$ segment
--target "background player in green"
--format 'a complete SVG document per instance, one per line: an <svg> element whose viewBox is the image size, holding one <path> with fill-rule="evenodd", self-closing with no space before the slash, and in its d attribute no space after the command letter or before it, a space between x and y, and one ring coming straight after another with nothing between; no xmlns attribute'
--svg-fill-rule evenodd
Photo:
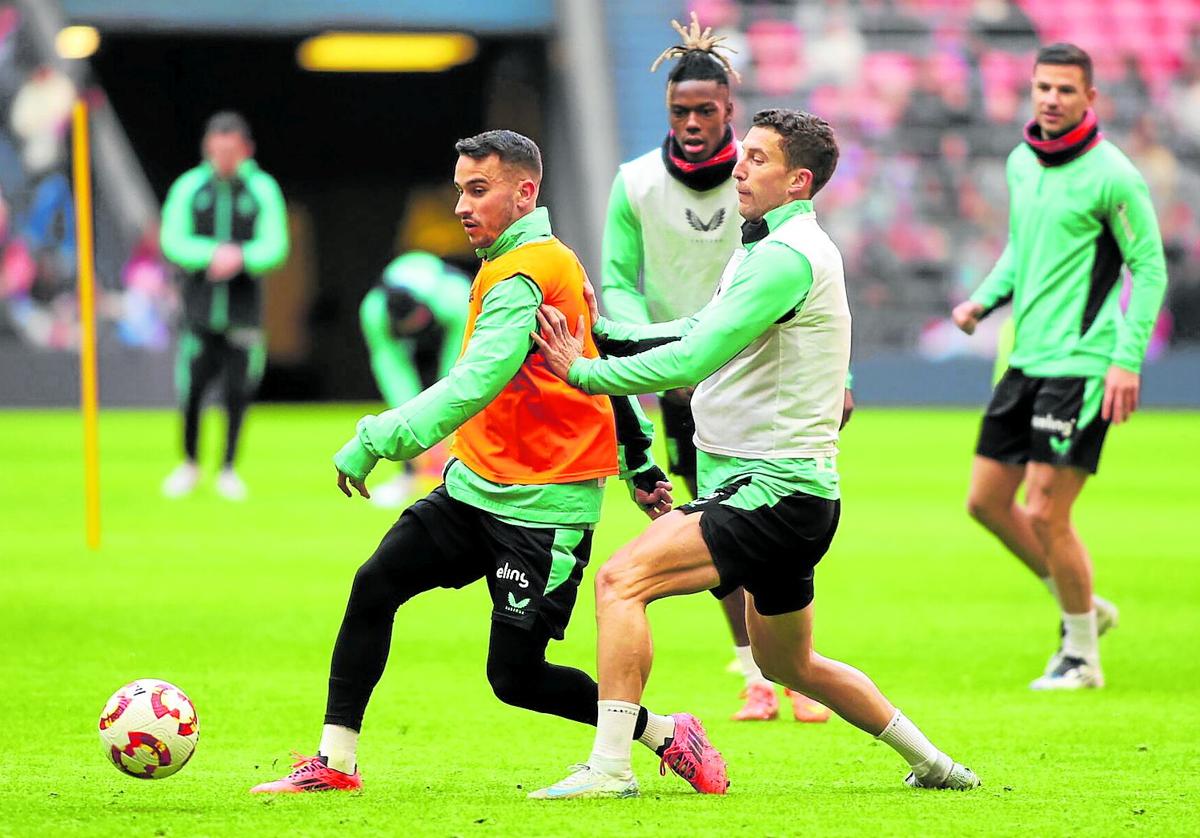
<svg viewBox="0 0 1200 838"><path fill-rule="evenodd" d="M380 283L365 296L360 306L360 324L370 355L371 368L380 391L390 408L398 407L445 376L453 366L461 351L468 310L469 280L432 253L412 251L396 258L384 269ZM399 506L413 492L413 462L405 460L400 475L374 488L371 499L379 506ZM423 456L434 457L439 445ZM444 455L434 467L440 473Z"/></svg>
<svg viewBox="0 0 1200 838"><path fill-rule="evenodd" d="M202 142L204 162L180 176L171 187L162 210L161 245L164 256L183 271L183 318L176 365L176 383L184 416L184 462L167 476L162 488L168 498L189 494L198 482L197 450L200 416L206 389L219 377L223 377L223 401L227 417L227 434L223 465L216 484L220 495L232 501L245 499L246 487L233 469L243 418L264 370L266 354L261 317L261 276L283 264L289 249L285 203L276 181L253 160L254 144L248 123L238 114L229 111L216 113L208 122Z"/></svg>
<svg viewBox="0 0 1200 838"><path fill-rule="evenodd" d="M689 29L671 21L683 42L663 52L651 67L652 72L668 59L679 59L668 77L666 101L669 131L662 145L621 166L614 180L609 201L602 251L602 297L606 313L614 320L642 325L670 321L694 314L708 302L732 253L741 247L736 193L732 173L738 159L738 145L732 128L733 106L729 77L740 78L720 52L722 38L702 29L694 12ZM744 594L739 588L720 601L733 634L735 656L745 684L745 705L733 715L734 720L768 720L778 716L778 699L773 685L765 679L753 659L746 627ZM693 498L697 496L695 426L690 405L693 387L677 387L659 394L670 472L683 478ZM822 722L829 718L829 710L803 695L788 690L796 720ZM847 388L846 418L854 404Z"/></svg>
<svg viewBox="0 0 1200 838"><path fill-rule="evenodd" d="M1043 580L1062 608L1062 642L1033 689L1074 689L1104 686L1097 637L1117 622L1117 608L1093 593L1093 569L1089 554L1072 525L1071 510L1089 475L1096 472L1108 424L1125 422L1138 405L1141 366L1166 285L1163 246L1146 183L1125 155L1103 138L1092 105L1096 97L1090 56L1074 45L1061 43L1042 48L1036 57L1031 92L1034 117L1007 163L1010 209L1009 242L995 267L971 298L953 309L954 322L970 335L981 318L1011 299L1015 331L1009 365L984 415L970 481L969 512ZM1118 304L1122 263L1132 272L1132 293L1124 315ZM1025 505L1014 501L1020 484L1025 484Z"/></svg>
<svg viewBox="0 0 1200 838"><path fill-rule="evenodd" d="M886 698L865 674L813 650L813 571L830 546L839 522L841 506L836 454L850 352L851 322L840 252L818 224L811 200L833 174L839 156L835 136L826 121L805 112L779 109L758 112L743 142L743 155L735 170L744 248L732 256L711 302L693 317L644 327L597 318L592 330L619 339L656 341L660 344L627 358L583 359L584 317L578 317L573 336L563 313L544 305L538 315L542 331L534 337L553 372L587 393L625 394L698 384L694 399L701 498L659 518L600 569L596 579L598 635L599 721L591 756L561 781L531 794L538 799L636 795L628 741L651 668L653 654L646 607L668 596L745 587L747 620L755 658L771 678L817 698L850 722L896 750L912 768L905 782L916 788L970 789L980 784L974 773L942 752ZM700 784L725 782L725 771L701 757Z"/></svg>

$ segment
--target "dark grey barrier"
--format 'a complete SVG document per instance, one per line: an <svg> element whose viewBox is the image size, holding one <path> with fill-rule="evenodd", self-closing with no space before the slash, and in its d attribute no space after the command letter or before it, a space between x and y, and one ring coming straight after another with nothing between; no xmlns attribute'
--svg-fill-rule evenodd
<svg viewBox="0 0 1200 838"><path fill-rule="evenodd" d="M863 405L985 405L991 391L991 362L979 359L959 359L937 362L909 354L854 359L855 395ZM0 407L69 407L79 403L78 356L72 353L37 350L17 341L0 342ZM109 348L99 354L101 402L105 406L173 406L173 353ZM1179 350L1146 365L1143 371L1143 403L1148 406L1200 408L1200 350Z"/></svg>

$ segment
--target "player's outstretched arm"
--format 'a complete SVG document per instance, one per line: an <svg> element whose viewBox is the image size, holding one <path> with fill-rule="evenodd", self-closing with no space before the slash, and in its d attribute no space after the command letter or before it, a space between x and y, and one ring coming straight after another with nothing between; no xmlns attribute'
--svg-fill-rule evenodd
<svg viewBox="0 0 1200 838"><path fill-rule="evenodd" d="M618 395L638 394L695 386L742 351L782 317L801 308L812 283L811 265L803 255L780 243L764 243L743 261L729 286L694 317L694 325L681 339L630 357L586 359L575 353L567 370L567 381L585 392ZM572 355L571 343L576 334L559 322L538 342L545 356L548 346L560 368ZM549 321L562 317L561 313L543 311Z"/></svg>
<svg viewBox="0 0 1200 838"><path fill-rule="evenodd" d="M359 421L355 435L333 458L339 473L363 482L379 459L408 460L435 445L491 402L518 371L528 355L530 344L529 336L542 295L536 285L522 276L515 276L496 285L485 297L472 334L459 361L446 377L401 406L378 415L367 415Z"/></svg>

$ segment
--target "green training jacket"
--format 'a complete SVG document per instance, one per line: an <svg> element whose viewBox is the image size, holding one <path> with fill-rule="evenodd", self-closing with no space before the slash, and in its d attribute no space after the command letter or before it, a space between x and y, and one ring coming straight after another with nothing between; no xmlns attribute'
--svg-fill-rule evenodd
<svg viewBox="0 0 1200 838"><path fill-rule="evenodd" d="M261 291L259 277L284 263L289 247L284 199L275 180L251 159L243 162L230 180L220 179L207 161L183 174L173 183L163 207L160 241L164 256L185 271L182 289L185 319L189 328L219 333L231 328L259 327L261 318ZM244 271L226 282L209 282L204 274L219 244L238 243L243 251Z"/></svg>
<svg viewBox="0 0 1200 838"><path fill-rule="evenodd" d="M1007 180L1010 193L1010 239L998 263L970 299L983 305L985 315L1011 299L1016 334L1009 365L1033 377L1103 377L1112 364L1139 373L1166 286L1166 269L1161 237L1146 183L1126 155L1103 139L1093 149L1059 166L1043 166L1026 143L1016 148L1007 160ZM1119 306L1121 264L1127 265L1132 273L1132 292L1126 313Z"/></svg>

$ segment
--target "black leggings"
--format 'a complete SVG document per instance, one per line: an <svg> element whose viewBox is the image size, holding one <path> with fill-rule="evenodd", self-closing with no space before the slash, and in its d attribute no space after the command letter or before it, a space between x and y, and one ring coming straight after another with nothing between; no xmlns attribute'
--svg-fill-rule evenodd
<svg viewBox="0 0 1200 838"><path fill-rule="evenodd" d="M390 646L395 611L415 595L436 587L459 586L464 580L454 576L426 525L414 514L408 513L388 532L371 558L358 569L332 656L325 722L359 730L370 695L384 672ZM581 670L550 664L544 656L551 635L539 623L531 630L493 620L487 662L487 677L497 697L508 704L593 725L597 722L598 687L594 680ZM638 736L645 727L644 710L638 723Z"/></svg>
<svg viewBox="0 0 1200 838"><path fill-rule="evenodd" d="M190 332L181 338L180 355L177 364L177 374L184 415L184 447L187 458L193 462L197 459L200 419L205 393L218 377L223 375L224 383L222 397L227 417L226 444L223 465L231 467L236 457L240 432L245 414L258 383L263 347L254 342L242 346L223 333Z"/></svg>

